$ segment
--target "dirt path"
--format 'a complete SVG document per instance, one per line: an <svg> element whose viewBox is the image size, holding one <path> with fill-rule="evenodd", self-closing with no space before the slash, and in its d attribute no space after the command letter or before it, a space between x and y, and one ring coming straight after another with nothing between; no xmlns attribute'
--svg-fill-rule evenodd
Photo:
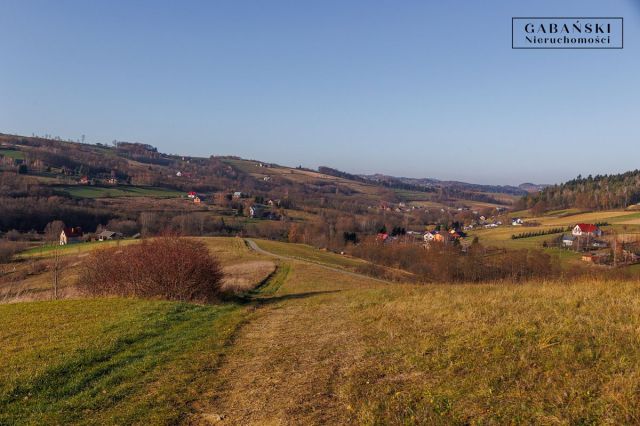
<svg viewBox="0 0 640 426"><path fill-rule="evenodd" d="M310 261L305 259L301 259L293 257L281 255L267 251L258 246L254 241L249 239L244 239L249 248L257 252L265 255L287 260L294 260L312 264L316 266L330 271L348 275L353 277L365 279L369 281L375 281L380 283L389 284L393 282L385 280L354 272L338 268L325 265L315 262Z"/></svg>
<svg viewBox="0 0 640 426"><path fill-rule="evenodd" d="M200 424L346 424L352 422L349 402L341 391L348 383L349 371L363 356L358 329L350 323L349 304L353 297L347 295L358 288L372 285L368 278L341 280L341 270L329 273L321 266L292 260L290 272L283 285L270 297L261 297L255 316L238 333L217 374L219 382L198 417Z"/></svg>

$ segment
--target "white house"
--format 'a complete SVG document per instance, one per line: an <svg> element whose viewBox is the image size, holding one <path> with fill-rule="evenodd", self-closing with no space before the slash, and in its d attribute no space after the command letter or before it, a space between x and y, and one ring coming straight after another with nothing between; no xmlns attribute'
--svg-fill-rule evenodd
<svg viewBox="0 0 640 426"><path fill-rule="evenodd" d="M436 231L429 231L424 234L424 238L423 236L425 242L430 242L434 240L437 233Z"/></svg>
<svg viewBox="0 0 640 426"><path fill-rule="evenodd" d="M599 227L593 224L588 224L582 223L578 224L573 228L572 233L575 236L593 236L597 237L602 236L602 232Z"/></svg>
<svg viewBox="0 0 640 426"><path fill-rule="evenodd" d="M573 246L575 241L576 241L576 237L572 235L563 235L562 240L562 245L565 247L571 247Z"/></svg>
<svg viewBox="0 0 640 426"><path fill-rule="evenodd" d="M257 204L253 204L255 205L250 206L249 211L250 217L255 218L261 218L263 215L265 210L265 206Z"/></svg>
<svg viewBox="0 0 640 426"><path fill-rule="evenodd" d="M519 226L523 225L524 222L523 221L521 218L514 218L512 221L512 226Z"/></svg>

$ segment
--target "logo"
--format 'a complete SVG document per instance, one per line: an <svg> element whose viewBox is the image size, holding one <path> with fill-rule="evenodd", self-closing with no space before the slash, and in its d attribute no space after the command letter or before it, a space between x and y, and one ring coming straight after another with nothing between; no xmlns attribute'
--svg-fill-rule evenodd
<svg viewBox="0 0 640 426"><path fill-rule="evenodd" d="M623 18L619 17L598 18L572 17L559 18L537 17L513 17L512 22L512 49L623 49L624 45L623 36Z"/></svg>

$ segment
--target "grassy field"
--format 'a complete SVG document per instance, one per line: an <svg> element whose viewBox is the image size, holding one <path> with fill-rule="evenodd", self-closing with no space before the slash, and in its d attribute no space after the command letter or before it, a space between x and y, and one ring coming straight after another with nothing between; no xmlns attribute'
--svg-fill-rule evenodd
<svg viewBox="0 0 640 426"><path fill-rule="evenodd" d="M0 156L4 156L10 158L24 160L25 157L24 152L18 150L6 149L0 148Z"/></svg>
<svg viewBox="0 0 640 426"><path fill-rule="evenodd" d="M578 223L593 223L609 221L610 222L616 219L615 218L629 215L630 213L626 211L621 210L617 211L604 211L583 213L567 215L551 216L545 216L533 219L539 222L543 225L550 226L565 226L574 225Z"/></svg>
<svg viewBox="0 0 640 426"><path fill-rule="evenodd" d="M123 240L97 241L69 244L62 246L51 244L42 245L22 252L16 256L19 258L43 257L44 258L53 256L54 251L58 250L61 255L82 254L102 247L103 248L130 244L138 242L140 240L124 239Z"/></svg>
<svg viewBox="0 0 640 426"><path fill-rule="evenodd" d="M246 315L243 308L230 304L222 306L199 306L176 303L107 299L99 300L40 302L0 306L0 337L3 345L0 360L0 424L68 424L72 423L101 424L165 424L174 422L184 417L193 401L206 390L214 367L227 341Z"/></svg>
<svg viewBox="0 0 640 426"><path fill-rule="evenodd" d="M43 300L51 298L52 288L52 277L50 269L55 248L59 250L61 261L60 292L65 297L77 297L76 285L80 264L90 251L102 248L119 246L136 243L141 240L118 240L113 241L81 243L62 246L48 245L31 249L19 254L16 261L9 265L0 265L3 270L12 271L4 276L0 275L0 302L23 300ZM242 239L233 237L217 237L215 238L201 238L209 250L220 262L226 275L224 281L224 289L234 293L247 291L260 282L274 270L275 264L271 259L267 259L248 249Z"/></svg>
<svg viewBox="0 0 640 426"><path fill-rule="evenodd" d="M176 303L114 299L0 305L0 342L0 376L8 378L0 384L0 423L201 424L278 424L634 424L640 422L640 403L637 393L640 370L640 282L534 282L526 284L444 285L385 284L301 260L288 260L247 305L194 306ZM299 245L258 241L265 250L344 269L345 257ZM227 262L268 260L268 256L248 251L240 239L212 239L207 243Z"/></svg>
<svg viewBox="0 0 640 426"><path fill-rule="evenodd" d="M106 187L79 185L71 186L57 186L56 190L67 193L73 197L80 198L105 198L128 197L142 197L165 198L173 198L182 196L184 193L174 190L157 187L144 187L122 186Z"/></svg>
<svg viewBox="0 0 640 426"><path fill-rule="evenodd" d="M526 285L435 285L431 286L385 285L324 270L305 262L295 262L274 306L260 310L256 319L243 327L219 372L220 387L212 393L209 404L201 408L204 413L223 413L232 424L272 423L327 424L569 424L636 423L640 415L640 404L635 396L640 368L640 350L636 343L640 320L640 304L635 296L640 290L638 282L531 283Z"/></svg>
<svg viewBox="0 0 640 426"><path fill-rule="evenodd" d="M367 262L360 259L344 256L327 251L322 250L303 244L290 244L266 240L260 240L258 245L262 248L273 253L301 259L321 264L351 269L361 266Z"/></svg>

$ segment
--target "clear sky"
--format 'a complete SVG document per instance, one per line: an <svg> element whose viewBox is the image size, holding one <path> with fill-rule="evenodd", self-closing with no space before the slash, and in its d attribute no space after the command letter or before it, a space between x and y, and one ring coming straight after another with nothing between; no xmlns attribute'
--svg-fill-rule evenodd
<svg viewBox="0 0 640 426"><path fill-rule="evenodd" d="M481 183L517 184L526 181L551 183L582 175L617 172L640 168L640 0L439 1L258 0L200 1L54 1L0 0L0 133L47 134L76 139L85 133L87 142L136 141L155 145L163 152L197 155L235 155L294 166L327 165L351 172L463 180ZM511 20L512 16L621 16L625 18L625 50L511 50Z"/></svg>

